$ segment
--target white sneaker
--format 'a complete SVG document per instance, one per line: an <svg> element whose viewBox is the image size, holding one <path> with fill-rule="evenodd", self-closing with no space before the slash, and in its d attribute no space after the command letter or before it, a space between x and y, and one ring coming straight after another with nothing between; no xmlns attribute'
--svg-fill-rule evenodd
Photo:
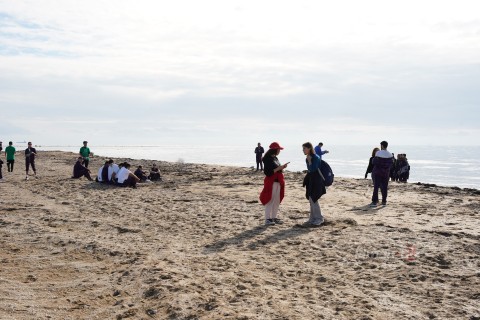
<svg viewBox="0 0 480 320"><path fill-rule="evenodd" d="M27 175L25 179L26 181L30 179L29 178Z"/></svg>

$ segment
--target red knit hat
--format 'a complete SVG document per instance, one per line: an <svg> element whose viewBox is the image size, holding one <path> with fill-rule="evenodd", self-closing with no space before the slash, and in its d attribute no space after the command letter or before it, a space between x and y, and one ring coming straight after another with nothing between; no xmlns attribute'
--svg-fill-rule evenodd
<svg viewBox="0 0 480 320"><path fill-rule="evenodd" d="M284 148L280 146L278 142L272 142L269 147L271 149L278 149L283 150Z"/></svg>

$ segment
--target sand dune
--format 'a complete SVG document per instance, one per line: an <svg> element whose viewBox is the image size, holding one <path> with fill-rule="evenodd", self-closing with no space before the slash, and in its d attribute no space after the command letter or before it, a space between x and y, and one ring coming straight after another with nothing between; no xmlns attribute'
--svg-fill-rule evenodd
<svg viewBox="0 0 480 320"><path fill-rule="evenodd" d="M306 229L295 226L307 219L309 207L301 185L303 173L286 173L287 189L280 213L286 224L263 227L263 207L257 201L263 182L263 175L247 168L159 162L164 182L143 185L136 189L111 187L84 180L70 179L75 154L60 152L42 152L37 159L39 178L24 181L23 168L20 158L13 174L4 171L6 182L0 185L0 319L368 319L480 319L480 191L420 184L391 184L388 207L372 209L368 207L372 189L370 181L338 178L320 202L328 223L320 228ZM94 158L90 166L95 173L105 159ZM148 168L154 161L128 160L133 164L141 164Z"/></svg>

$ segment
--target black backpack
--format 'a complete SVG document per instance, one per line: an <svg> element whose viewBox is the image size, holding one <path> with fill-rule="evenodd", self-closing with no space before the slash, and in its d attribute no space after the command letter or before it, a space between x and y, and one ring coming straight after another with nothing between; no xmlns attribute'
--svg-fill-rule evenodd
<svg viewBox="0 0 480 320"><path fill-rule="evenodd" d="M330 186L333 184L334 180L334 174L331 168L328 163L323 160L321 160L321 165L320 163L319 171L324 181L325 187Z"/></svg>

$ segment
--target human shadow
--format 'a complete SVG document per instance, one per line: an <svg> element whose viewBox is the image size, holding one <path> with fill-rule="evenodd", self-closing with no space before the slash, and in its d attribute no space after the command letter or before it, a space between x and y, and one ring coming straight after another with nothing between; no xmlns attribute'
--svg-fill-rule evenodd
<svg viewBox="0 0 480 320"><path fill-rule="evenodd" d="M351 211L358 215L371 214L372 214L386 207L380 205L376 207L370 207L370 205L364 205L366 206L362 206L352 207L352 208L347 210L347 211Z"/></svg>
<svg viewBox="0 0 480 320"><path fill-rule="evenodd" d="M308 233L314 230L309 228L299 228L297 225L287 229L281 229L274 233L262 238L258 237L269 228L275 228L280 226L258 226L252 229L244 231L232 237L219 240L205 246L206 253L217 252L221 252L227 250L227 248L232 246L241 247L243 246L245 241L255 238L259 238L247 245L248 249L254 249L258 246L265 245L287 239L295 238L303 234Z"/></svg>

